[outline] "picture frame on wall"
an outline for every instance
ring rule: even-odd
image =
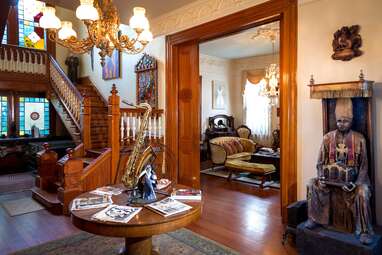
[[[105,64],[102,68],[102,78],[105,80],[109,80],[121,78],[121,58],[122,56],[121,51],[116,50],[115,48],[111,56],[112,57],[106,56],[105,59]],[[121,35],[121,31],[118,31],[118,39]]]
[[[224,81],[212,80],[212,108],[218,110],[222,110],[226,109],[227,105],[227,85]]]
[[[111,56],[112,57],[106,56],[105,59],[105,64],[102,68],[102,78],[105,80],[109,80],[121,78],[121,52],[116,49],[115,48]]]
[[[142,58],[138,62],[135,67],[136,77],[136,103],[139,104],[144,102],[149,104],[153,108],[158,108],[158,77],[157,60],[153,57],[147,54],[143,54]]]

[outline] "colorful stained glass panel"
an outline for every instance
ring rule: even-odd
[[[0,96],[0,112],[1,116],[0,123],[0,135],[4,135],[7,136],[8,128],[8,98],[4,96]]]
[[[42,15],[42,8],[45,7],[45,3],[40,1],[34,0],[19,0],[18,5],[19,34],[19,46],[24,47],[40,49],[46,49],[45,31],[39,25],[39,20]]]
[[[50,126],[49,115],[49,101],[45,98],[21,97],[19,99],[19,136],[28,135],[32,135],[32,130],[31,132],[33,126],[37,127],[41,136],[45,136],[49,135]]]

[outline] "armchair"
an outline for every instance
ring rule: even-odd
[[[251,129],[245,125],[240,125],[242,126],[239,126],[236,130],[238,136],[242,138],[245,138],[250,139],[251,135]]]

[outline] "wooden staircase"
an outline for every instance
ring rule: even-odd
[[[108,112],[119,112],[119,104],[114,103],[111,109],[88,78],[81,79],[77,87],[70,81],[55,59],[47,53],[48,52],[6,45],[0,45],[0,79],[12,82],[21,82],[31,80],[44,84],[47,97],[75,143],[76,147],[67,151],[67,155],[59,159],[56,152],[50,150],[48,144],[44,144],[44,150],[37,154],[38,169],[36,179],[36,186],[33,190],[33,198],[38,201],[54,214],[69,214],[69,205],[73,198],[84,192],[89,191],[101,186],[112,184],[114,179],[119,157],[119,146],[112,154],[113,147],[108,149],[109,131],[109,124],[114,122],[115,130],[119,127],[120,119],[117,113],[108,118]],[[110,144],[119,144],[118,130],[116,135],[110,139]],[[119,99],[113,100],[119,103]]]
[[[39,152],[37,156],[38,168],[36,179],[36,186],[33,191],[33,197],[54,214],[69,214],[69,205],[73,198],[84,192],[90,191],[98,187],[115,183],[118,167],[121,175],[130,153],[120,154],[122,148],[128,148],[134,145],[140,122],[144,113],[143,109],[120,109],[120,96],[114,84],[107,102],[87,77],[81,79],[77,85],[73,85],[54,58],[44,51],[29,49],[6,45],[1,45],[0,50],[0,79],[7,81],[11,86],[13,82],[20,82],[30,80],[44,85],[46,96],[50,101],[77,146],[67,151],[67,155],[59,159],[56,152],[50,150],[48,144],[44,144],[44,150]],[[148,131],[145,135],[148,142],[152,144],[163,143],[162,123],[163,119],[163,110],[153,110],[149,120]],[[158,165],[162,164],[161,155],[158,159]],[[163,169],[159,165],[158,169]]]
[[[48,98],[55,109],[62,122],[76,145],[80,144],[82,142],[81,137],[81,133],[79,127],[75,124],[68,111],[57,96],[53,91],[51,91]]]
[[[66,156],[58,160],[54,152],[50,151],[48,145],[38,158],[39,166],[36,181],[36,186],[33,191],[33,198],[40,202],[50,211],[55,214],[69,214],[69,204],[75,197],[84,192],[89,191],[101,186],[107,185],[112,183],[114,179],[113,175],[112,150],[108,147],[108,104],[99,93],[88,77],[80,79],[79,84],[75,85],[71,82],[53,58],[49,56],[49,68],[51,88],[49,91],[49,98],[57,113],[75,142],[77,147],[73,149],[69,149]],[[47,165],[51,166],[49,170],[45,170]]]
[[[48,211],[54,214],[64,214],[68,215],[70,211],[68,207],[71,200],[83,192],[91,190],[97,187],[112,183],[110,173],[111,149],[107,148],[94,150],[96,149],[85,150],[82,143],[74,149],[68,149],[68,154],[57,161],[57,154],[49,149],[49,144],[44,144],[44,151],[38,152],[38,162],[39,164],[38,175],[36,179],[36,186],[32,191],[32,197],[46,207]]]
[[[79,78],[79,82],[76,86],[80,93],[86,97],[90,99],[91,115],[90,127],[91,143],[91,148],[104,148],[108,146],[108,106],[107,102],[98,91],[94,85],[88,77]]]

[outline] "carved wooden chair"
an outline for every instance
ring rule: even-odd
[[[241,138],[243,138],[250,139],[251,135],[251,130],[248,126],[244,125],[240,125],[242,126],[239,126],[236,130],[237,135]]]

